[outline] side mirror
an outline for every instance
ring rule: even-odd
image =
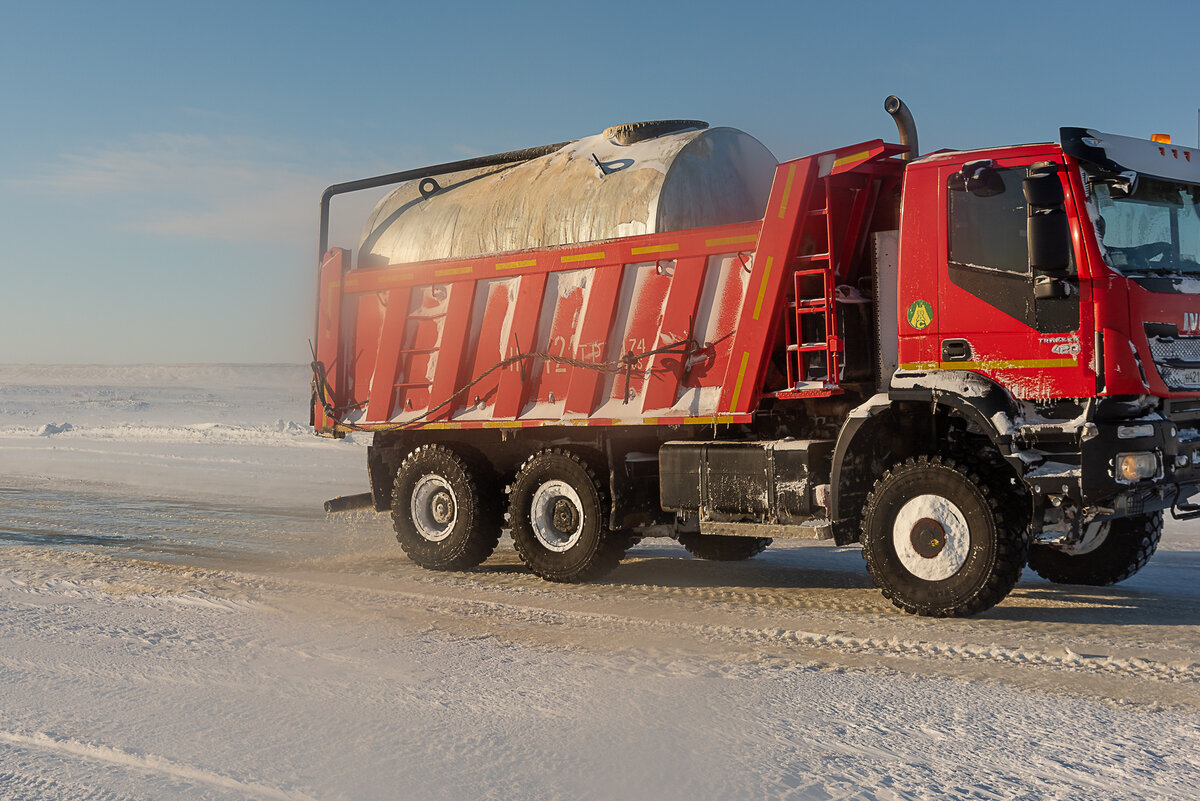
[[[1040,172],[1023,180],[1022,187],[1025,198],[1029,206],[1042,208],[1051,207],[1063,207],[1065,203],[1065,197],[1060,180],[1055,173]]]
[[[951,177],[948,187],[954,191],[965,191],[980,197],[990,197],[1002,194],[1005,190],[1003,180],[996,170],[993,160],[977,160],[965,164]]]
[[[1030,268],[1047,273],[1065,273],[1070,268],[1070,236],[1069,225],[1065,209],[1065,196],[1055,168],[1049,169],[1040,168],[1021,183],[1028,207],[1027,236]]]
[[[1070,236],[1068,220],[1065,211],[1061,209],[1053,209],[1029,217],[1027,221],[1027,232],[1030,268],[1044,272],[1066,272],[1070,266]]]

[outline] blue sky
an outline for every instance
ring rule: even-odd
[[[758,137],[781,159],[875,137],[896,138],[881,101],[892,92],[904,98],[916,116],[922,150],[1051,140],[1060,125],[1080,125],[1138,137],[1165,131],[1186,145],[1197,142],[1200,5],[1194,2],[881,3],[729,2],[575,4],[561,1],[499,4],[304,2],[4,3],[0,142],[0,275],[0,363],[306,362],[314,300],[317,200],[325,185],[359,177],[584,136],[621,121],[690,117],[740,128]],[[334,244],[354,246],[365,208],[335,201]]]

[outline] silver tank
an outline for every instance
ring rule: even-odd
[[[691,129],[637,140],[639,124],[609,128],[603,133],[578,140],[552,153],[527,162],[473,170],[437,177],[437,187],[416,181],[401,184],[378,203],[366,222],[359,249],[360,267],[477,255],[754,220],[764,213],[777,160],[764,145],[746,133],[733,128]]]

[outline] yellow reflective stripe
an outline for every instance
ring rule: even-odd
[[[534,267],[537,263],[537,259],[529,259],[525,260],[515,261],[497,263],[494,268],[498,270],[503,270],[528,267]]]
[[[604,251],[581,254],[570,255],[561,257],[561,263],[568,263],[601,259],[606,258],[606,253]]]
[[[742,387],[745,374],[748,364],[749,352],[745,351],[742,358],[733,393],[731,404],[731,411],[736,410]]]
[[[755,321],[759,319],[773,263],[773,257],[768,257],[765,264],[763,277],[752,316]]]
[[[1077,366],[1078,362],[1074,359],[1067,358],[1057,359],[1003,360],[948,362],[950,361],[905,363],[899,365],[900,369],[909,371],[932,370],[936,369],[945,370],[995,370],[1018,369],[1032,369]]]
[[[446,268],[434,271],[434,277],[441,277],[453,275],[470,274],[473,270],[472,266],[468,265],[468,266],[453,268]]]
[[[839,158],[834,161],[834,166],[835,168],[865,160],[871,155],[870,151],[863,151]]]
[[[784,188],[778,215],[780,219],[784,218],[796,169],[796,163],[790,165]]]
[[[757,234],[711,239],[705,241],[705,247],[715,247],[727,245],[749,243],[753,243],[757,241]]]
[[[637,247],[631,249],[631,255],[639,255],[677,251],[680,245],[676,244],[668,244],[651,246]]]

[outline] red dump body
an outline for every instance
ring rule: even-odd
[[[349,252],[334,248],[325,255],[320,275],[316,357],[324,372],[313,414],[318,433],[405,428],[481,428],[559,425],[664,425],[746,421],[765,395],[794,398],[837,394],[842,344],[837,327],[834,292],[861,253],[873,202],[901,176],[900,147],[877,140],[779,164],[762,221],[475,257],[351,270]]]

